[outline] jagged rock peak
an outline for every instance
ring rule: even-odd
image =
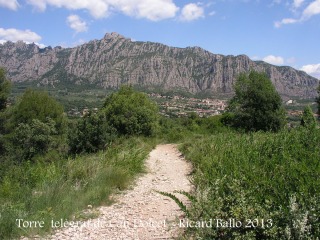
[[[124,38],[125,40],[125,37],[118,33],[114,32],[110,33],[106,33],[104,37],[104,39],[108,40],[111,39],[117,39]]]
[[[131,84],[146,88],[160,87],[166,90],[177,89],[195,93],[203,92],[217,94],[229,94],[233,92],[233,85],[240,73],[254,70],[267,73],[279,93],[284,96],[310,98],[317,96],[316,88],[318,87],[319,81],[303,72],[287,67],[274,66],[264,62],[256,62],[251,60],[245,55],[234,56],[230,55],[226,56],[219,54],[214,54],[199,47],[177,48],[164,45],[159,43],[145,42],[136,42],[117,33],[106,33],[102,40],[93,40],[88,43],[72,48],[64,48],[60,47],[41,49],[35,46],[25,44],[21,42],[0,45],[0,66],[7,69],[8,77],[14,82],[37,80],[43,84],[69,81],[77,84],[84,81],[106,88],[117,88],[122,84]]]

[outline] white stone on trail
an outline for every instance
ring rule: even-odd
[[[100,214],[98,218],[86,221],[83,225],[60,229],[47,239],[72,239],[76,240],[83,239],[115,240],[120,239],[141,239],[145,240],[156,239],[172,239],[184,230],[179,227],[179,220],[183,215],[178,206],[173,200],[158,193],[154,190],[173,193],[174,190],[191,191],[191,185],[187,177],[191,171],[191,165],[182,158],[175,145],[168,144],[166,145],[159,145],[151,152],[149,157],[146,161],[147,173],[138,178],[133,188],[123,192],[115,196],[116,203],[110,206],[99,207]],[[182,195],[181,199],[186,200]]]

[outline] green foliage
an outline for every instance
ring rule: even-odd
[[[257,131],[261,130],[266,131],[277,131],[281,129],[285,126],[285,112],[279,95],[276,91],[271,81],[264,73],[259,73],[252,70],[249,75],[245,74],[240,75],[235,85],[235,96],[230,100],[227,112],[231,113],[233,115],[228,115],[227,119],[233,127],[242,128],[247,131]]]
[[[46,122],[42,122],[37,119],[33,119],[30,124],[26,123],[20,123],[11,136],[10,139],[12,143],[11,155],[15,156],[15,159],[19,161],[28,160],[32,159],[36,155],[40,154],[44,154],[53,146],[54,142],[54,137],[57,133],[55,126],[55,122],[48,118]]]
[[[45,92],[36,91],[29,89],[23,95],[15,104],[1,113],[0,118],[3,124],[2,126],[0,138],[0,146],[2,153],[15,162],[22,162],[26,160],[32,160],[36,156],[44,155],[50,151],[55,151],[58,155],[66,153],[65,138],[64,134],[66,120],[63,108],[55,99],[51,97]]]
[[[308,106],[306,106],[304,110],[301,118],[301,123],[300,121],[301,126],[308,128],[315,128],[316,126],[316,120],[314,116],[313,117],[313,113],[311,108],[308,104]]]
[[[111,204],[110,195],[116,191],[125,189],[132,183],[135,176],[144,171],[144,161],[150,151],[154,146],[154,142],[143,138],[134,137],[126,139],[120,139],[112,143],[112,147],[104,151],[89,155],[81,155],[74,158],[62,159],[64,158],[49,162],[40,161],[34,162],[24,162],[18,165],[12,164],[6,167],[6,171],[0,172],[4,175],[0,179],[0,239],[15,239],[22,235],[27,236],[39,234],[50,231],[51,225],[51,221],[58,221],[62,218],[69,221],[78,220],[88,215],[87,205],[98,206],[101,204]],[[43,228],[18,228],[14,220],[20,218],[31,220],[44,221],[45,223]],[[90,217],[92,213],[89,212]]]
[[[317,89],[318,97],[316,98],[317,108],[318,106],[318,111],[317,112],[319,116],[320,114],[320,82],[319,85]]]
[[[116,93],[114,93],[107,97],[103,109],[103,111],[109,124],[115,128],[119,134],[128,135],[140,135],[149,136],[154,134],[157,125],[158,111],[156,104],[149,100],[147,96],[143,93],[138,92],[134,91],[132,87],[126,86],[122,86],[120,90]]]
[[[320,152],[320,134],[319,129],[298,128],[290,131],[282,131],[278,133],[262,132],[246,134],[232,133],[232,132],[201,137],[192,138],[183,145],[181,150],[193,163],[195,172],[192,178],[195,188],[194,197],[197,199],[190,204],[188,211],[190,215],[189,219],[193,221],[206,221],[220,219],[227,221],[233,218],[241,222],[243,227],[237,228],[227,227],[216,227],[215,221],[212,228],[196,228],[188,229],[188,236],[197,239],[313,239],[320,235],[320,184],[318,180],[320,176],[319,156]],[[248,223],[248,219],[257,219],[258,226],[244,228]]]
[[[0,68],[0,111],[4,110],[6,107],[8,97],[10,93],[10,90],[11,86],[10,81],[6,79],[5,72],[6,71],[2,68]]]
[[[70,128],[68,136],[69,140],[70,153],[75,154],[86,152],[89,153],[96,152],[99,150],[105,149],[107,144],[111,143],[116,137],[116,130],[108,124],[103,114],[99,114],[89,113],[82,118],[78,120],[76,126]]]
[[[29,89],[24,92],[21,98],[11,111],[10,118],[9,127],[13,128],[17,127],[17,126],[22,123],[26,124],[30,124],[35,118],[42,122],[46,122],[47,118],[51,119],[55,122],[57,131],[61,134],[64,130],[65,124],[65,119],[63,107],[53,98],[48,95],[48,93]]]
[[[7,80],[5,74],[5,70],[2,68],[0,68],[0,156],[6,151],[5,146],[5,139],[3,135],[5,133],[5,129],[4,126],[6,121],[6,117],[3,111],[6,109],[8,96],[9,96],[10,90],[11,85],[9,80]]]
[[[159,127],[157,137],[171,143],[176,142],[183,142],[190,138],[194,137],[195,135],[199,136],[204,135],[208,135],[221,132],[226,132],[230,130],[222,124],[222,116],[218,115],[204,118],[200,118],[198,115],[192,114],[187,115],[189,116],[181,117],[176,117],[168,118],[161,115],[159,122]]]
[[[168,197],[175,201],[175,202],[179,207],[186,215],[188,218],[190,215],[190,214],[187,207],[183,202],[179,200],[179,198],[174,195],[174,194],[166,192],[158,191],[154,191],[166,197]]]

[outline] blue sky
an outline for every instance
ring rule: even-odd
[[[0,42],[22,40],[26,42],[35,42],[41,46],[55,46],[72,47],[94,39],[101,39],[108,32],[117,32],[136,41],[147,41],[158,42],[177,47],[198,46],[215,53],[230,55],[247,54],[252,60],[263,60],[276,65],[288,65],[304,71],[320,79],[320,0],[211,0],[207,1],[179,0],[0,0]]]

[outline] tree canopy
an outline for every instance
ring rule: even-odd
[[[118,92],[114,93],[107,97],[104,104],[103,111],[110,126],[114,127],[119,134],[128,135],[143,135],[148,136],[153,134],[156,127],[156,123],[158,115],[158,110],[157,105],[148,98],[146,94],[140,92],[134,91],[132,87],[128,86],[122,86]]]
[[[68,136],[69,140],[69,151],[73,154],[77,154],[85,152],[89,153],[94,152],[105,149],[107,144],[111,142],[116,138],[116,130],[110,126],[106,120],[104,115],[100,113],[94,113],[90,112],[77,121],[75,127],[70,129]]]
[[[63,127],[65,118],[63,106],[54,99],[53,97],[49,96],[47,92],[38,91],[27,89],[21,98],[18,102],[14,107],[11,114],[11,123],[15,128],[19,123],[31,124],[34,119],[36,119],[42,122],[47,122],[49,118],[56,123],[55,128],[60,132]]]
[[[8,81],[5,74],[5,70],[2,68],[0,68],[0,111],[4,110],[6,108],[7,100],[8,97],[10,93],[10,89],[11,85],[9,79]]]
[[[319,118],[320,114],[320,82],[319,85],[317,89],[318,95],[317,99],[316,97],[316,101],[318,108],[318,112],[317,110],[318,116]]]
[[[277,92],[271,81],[265,73],[260,73],[252,70],[249,74],[244,73],[239,76],[235,84],[235,96],[230,100],[227,112],[228,121],[235,127],[241,128],[247,131],[278,131],[286,124],[285,113],[280,96]]]
[[[310,106],[309,105],[305,107],[301,118],[301,126],[303,126],[307,128],[315,128],[316,126],[316,120],[313,114],[313,112]]]

